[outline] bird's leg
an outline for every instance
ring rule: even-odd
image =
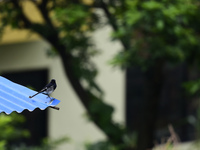
[[[53,102],[55,99],[56,98],[52,98],[49,103],[49,104]]]
[[[52,101],[56,99],[54,98],[50,99],[52,98],[47,94],[48,98],[50,98],[49,104],[52,102],[54,102]]]

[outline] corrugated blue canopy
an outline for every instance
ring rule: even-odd
[[[55,99],[51,102],[52,97],[50,98],[43,94],[42,93],[32,98],[29,98],[29,96],[33,95],[37,92],[30,89],[21,85],[15,83],[1,76],[0,77],[0,113],[3,112],[4,112],[7,114],[9,114],[14,111],[20,113],[25,109],[32,111],[37,108],[39,108],[42,110],[46,109],[48,107],[52,107],[57,105],[60,101],[56,99]]]

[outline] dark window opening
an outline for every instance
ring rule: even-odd
[[[183,64],[175,68],[164,68],[164,78],[162,92],[160,96],[159,108],[157,116],[155,131],[154,132],[155,138],[158,142],[162,139],[170,136],[168,125],[171,124],[174,128],[179,137],[182,142],[186,141],[190,141],[194,139],[196,135],[195,134],[195,130],[194,126],[190,124],[186,119],[191,115],[190,110],[191,108],[194,112],[196,110],[192,106],[192,101],[187,98],[183,91],[182,83],[188,80],[186,67]],[[137,131],[143,123],[142,120],[143,107],[148,99],[145,99],[145,75],[140,69],[135,67],[136,68],[131,68],[127,69],[126,76],[126,124],[128,128],[132,131]]]
[[[41,144],[41,140],[46,137],[48,136],[47,125],[48,119],[47,121],[48,110],[41,110],[38,108],[31,112],[27,110],[25,110],[21,113],[25,116],[26,120],[26,121],[23,126],[25,128],[23,129],[28,129],[31,135],[31,137],[27,139],[22,139],[23,143],[24,143],[28,145],[37,145]],[[47,83],[48,77],[48,71],[46,70],[36,70],[32,71],[24,71],[14,72],[2,73],[1,75],[6,78],[14,82],[22,85],[28,87],[30,87],[37,91],[41,90]]]

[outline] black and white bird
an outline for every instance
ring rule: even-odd
[[[50,98],[50,96],[49,96],[56,88],[57,87],[55,79],[52,79],[50,83],[49,83],[41,90],[37,93],[32,96],[29,96],[29,98],[32,98],[37,95],[41,93],[45,94],[46,95]],[[54,99],[51,99],[52,102]]]

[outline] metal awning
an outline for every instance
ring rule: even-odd
[[[51,99],[45,95],[41,93],[36,96],[32,98],[29,98],[30,95],[34,95],[37,92],[26,87],[15,83],[1,76],[0,77],[0,113],[3,112],[4,112],[7,114],[9,114],[15,111],[19,113],[26,109],[30,111],[32,111],[37,108],[39,108],[42,110],[46,109],[48,107],[53,107],[57,105],[60,101],[56,99],[54,99],[51,103]]]

